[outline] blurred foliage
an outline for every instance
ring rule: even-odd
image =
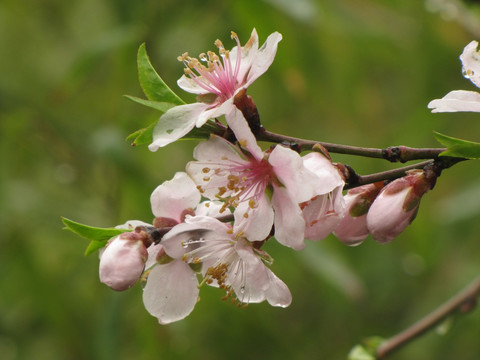
[[[193,55],[214,48],[213,41],[220,37],[229,48],[229,30],[235,30],[244,42],[256,26],[262,42],[273,30],[284,34],[273,67],[250,88],[267,129],[289,135],[369,147],[384,147],[394,145],[437,146],[432,130],[463,139],[480,142],[479,114],[430,114],[425,104],[453,89],[474,90],[473,84],[462,78],[458,56],[469,41],[480,38],[480,11],[478,3],[447,0],[313,0],[173,1],[86,0],[70,2],[55,0],[0,1],[0,242],[0,353],[2,359],[242,359],[346,359],[351,348],[367,336],[389,337],[418,319],[468,283],[479,270],[479,258],[480,170],[475,162],[464,162],[446,171],[422,202],[419,214],[413,225],[389,245],[377,245],[371,238],[359,247],[348,248],[332,237],[296,253],[271,241],[265,247],[276,260],[272,270],[289,285],[295,300],[288,309],[277,309],[261,303],[241,310],[221,301],[221,290],[206,288],[192,316],[181,322],[163,327],[143,309],[140,286],[119,294],[99,283],[97,256],[83,257],[86,241],[62,229],[61,215],[93,226],[111,227],[131,219],[151,220],[150,192],[163,181],[170,178],[190,160],[195,141],[181,141],[151,154],[146,147],[131,148],[124,137],[158,118],[157,112],[124,99],[123,93],[143,97],[137,78],[136,55],[139,44],[146,42],[152,63],[173,90],[183,68],[175,58],[187,50]],[[444,336],[431,332],[393,355],[390,359],[479,359],[480,316],[478,311],[458,318]],[[346,162],[362,174],[394,168],[381,160],[334,156],[335,161]],[[187,101],[194,100],[188,93],[180,95]]]

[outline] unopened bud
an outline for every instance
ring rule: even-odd
[[[334,235],[340,240],[346,244],[352,246],[359,245],[368,236],[369,232],[367,225],[367,216],[368,210],[382,188],[383,186],[383,182],[377,182],[379,183],[369,184],[352,189],[344,196],[345,204],[345,214],[341,221],[335,230]]]
[[[373,203],[367,215],[367,226],[370,232],[376,241],[384,243],[390,242],[404,230],[414,219],[418,210],[421,197],[433,186],[436,178],[426,177],[424,170],[411,170],[405,177],[397,179],[385,186]]]
[[[148,255],[146,247],[144,243],[144,234],[139,232],[124,233],[110,240],[101,256],[99,270],[100,281],[117,291],[123,291],[134,285],[138,280],[143,272]]]

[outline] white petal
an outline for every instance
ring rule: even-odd
[[[269,286],[265,293],[266,299],[270,305],[280,307],[287,307],[291,304],[292,296],[290,291],[286,284],[273,273],[270,269],[266,268],[266,270],[269,280]]]
[[[269,36],[256,55],[256,56],[252,63],[250,71],[247,76],[247,81],[244,86],[247,87],[260,76],[265,73],[272,63],[275,57],[278,45],[278,43],[282,40],[282,36],[279,32],[274,32]]]
[[[225,117],[228,125],[231,128],[242,147],[246,149],[258,160],[263,159],[263,152],[256,142],[256,139],[251,130],[243,114],[239,109],[232,105],[231,111],[227,113]]]
[[[462,70],[464,77],[470,80],[474,84],[478,87],[480,87],[480,53],[477,51],[478,43],[477,41],[472,41],[465,47],[460,57],[463,66]]]
[[[457,91],[452,91],[446,95],[441,99],[437,99],[432,101],[428,104],[428,108],[433,109],[432,111],[433,113],[442,112],[480,112],[480,93],[475,92],[471,91],[459,90],[455,90]]]
[[[295,250],[301,250],[305,247],[304,238],[305,222],[302,216],[301,210],[298,204],[292,198],[289,192],[284,187],[274,186],[272,201],[275,213],[275,218],[274,222],[275,230],[275,238],[282,244],[292,248]]]
[[[184,75],[177,81],[177,85],[183,90],[190,93],[201,95],[211,93],[203,88],[195,81],[189,77],[188,77]]]
[[[270,233],[274,220],[274,213],[271,202],[266,195],[257,200],[256,208],[251,208],[249,205],[249,201],[245,201],[239,204],[235,210],[234,215],[235,219],[234,226],[234,232],[237,233],[243,231],[245,237],[251,241],[260,241],[266,239]]]
[[[143,292],[143,301],[146,308],[149,313],[157,318],[161,324],[165,324],[177,321],[183,319],[191,313],[197,301],[199,292],[198,285],[198,281],[196,275],[187,264],[179,260],[175,260],[167,264],[158,265],[153,268],[148,276],[147,282]]]
[[[181,105],[170,109],[164,114],[160,118],[153,132],[153,142],[149,146],[150,151],[155,151],[159,148],[167,145],[179,139],[192,130],[196,123],[198,118],[209,106],[208,104],[198,103],[194,103],[192,104]]]
[[[224,203],[219,201],[204,201],[197,206],[195,210],[195,214],[198,216],[205,216],[217,218],[223,216],[231,214],[231,211],[227,208],[228,209],[224,209],[223,208]],[[223,211],[221,213],[220,211],[223,209]]]
[[[211,163],[227,161],[226,160],[246,162],[238,148],[231,143],[224,139],[218,136],[212,135],[208,141],[202,142],[196,146],[194,150],[193,157],[197,160],[201,162],[213,162]]]
[[[201,238],[212,240],[232,237],[226,233],[230,229],[228,225],[214,218],[203,216],[196,216],[194,217],[187,217],[184,222],[173,227],[163,238],[161,243],[169,256],[176,259],[180,259],[186,252],[192,250],[183,246],[186,243],[192,240],[198,240]]]
[[[152,226],[152,225],[139,220],[130,220],[125,223],[120,225],[115,226],[116,229],[120,229],[131,230],[135,229],[138,226]]]
[[[157,187],[153,192],[150,199],[153,214],[157,217],[165,217],[177,220],[177,222],[182,222],[181,216],[184,211],[189,208],[194,209],[200,201],[201,197],[196,185],[186,173],[182,172],[177,172],[172,180],[166,181]]]

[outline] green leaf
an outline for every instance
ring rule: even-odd
[[[130,230],[111,228],[101,228],[88,226],[62,217],[62,221],[66,227],[64,229],[68,230],[80,236],[92,241],[101,242],[105,242],[111,238],[115,236],[129,231]]]
[[[133,96],[127,95],[123,95],[127,98],[133,101],[148,107],[150,107],[164,113],[170,109],[171,108],[177,106],[177,105],[172,103],[166,102],[162,102],[144,99]]]
[[[348,360],[375,360],[375,356],[370,353],[366,348],[361,345],[356,345],[356,346],[352,348],[348,355]]]
[[[148,99],[153,101],[169,103],[177,105],[184,104],[184,101],[179,98],[165,83],[152,66],[147,53],[145,43],[143,43],[139,48],[137,55],[137,61],[139,81],[144,92]]]
[[[85,256],[89,255],[102,248],[105,247],[108,241],[109,240],[98,241],[92,240],[89,244],[84,254]]]
[[[441,153],[440,156],[447,156],[463,158],[472,159],[480,159],[480,143],[464,140],[448,136],[434,131],[434,135],[438,142],[447,147],[447,150]]]
[[[152,142],[153,140],[153,130],[156,124],[157,124],[157,120],[147,127],[139,130],[129,135],[126,139],[128,141],[132,141],[131,144],[133,146],[148,144]]]

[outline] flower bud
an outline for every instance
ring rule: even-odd
[[[367,216],[368,210],[382,188],[383,186],[383,182],[379,182],[362,186],[349,190],[347,194],[344,197],[346,207],[344,216],[339,224],[334,231],[334,235],[340,240],[346,244],[352,246],[359,245],[369,235],[369,231],[367,227]]]
[[[418,210],[421,197],[430,189],[433,187],[436,177],[431,175],[427,176],[423,170],[411,170],[405,177],[397,179],[384,187],[371,206],[367,216],[367,225],[368,229],[376,241],[384,243],[390,242],[404,230],[414,219]]]
[[[100,281],[117,291],[123,291],[134,285],[140,277],[144,269],[148,255],[146,247],[144,243],[144,232],[134,232],[124,233],[110,240],[101,256],[100,260],[99,273]]]

